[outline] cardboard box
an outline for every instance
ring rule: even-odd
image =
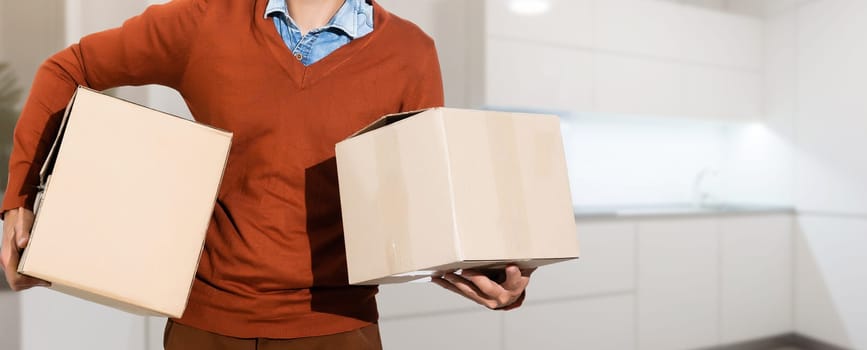
[[[424,111],[386,116],[336,145],[336,154],[350,284],[400,283],[459,269],[502,266],[508,263],[516,263],[522,267],[535,267],[578,257],[578,244],[559,123],[557,116],[437,108]]]
[[[51,289],[137,314],[181,317],[186,305],[230,147],[232,134],[79,87],[69,105],[59,133],[41,173],[44,191],[37,201],[36,219],[28,246],[19,265],[18,272],[52,282]]]

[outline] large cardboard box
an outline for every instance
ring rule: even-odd
[[[503,266],[508,263],[515,263],[522,267],[535,267],[578,257],[578,245],[559,122],[556,116],[438,108],[424,111],[386,116],[336,145],[336,154],[350,284],[400,283],[459,269]]]
[[[36,219],[28,246],[19,265],[19,273],[50,281],[54,290],[138,314],[181,317],[186,305],[230,147],[232,134],[137,105],[83,88],[78,88],[66,111],[60,131],[41,174],[45,192],[37,201]]]

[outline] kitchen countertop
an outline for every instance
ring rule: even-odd
[[[648,205],[600,206],[578,206],[574,207],[575,218],[579,220],[612,219],[649,218],[686,217],[711,216],[752,215],[783,214],[795,214],[795,208],[788,206],[761,205],[726,203],[707,205],[694,205],[686,203],[673,203],[671,204]]]

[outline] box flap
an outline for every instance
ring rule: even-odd
[[[58,148],[60,147],[62,140],[70,114],[79,91],[84,87],[79,86],[75,91],[68,104],[64,112],[59,130],[51,147],[48,155],[40,171],[40,182],[39,186],[40,192],[46,187],[47,179],[50,176],[55,164],[58,152]]]
[[[355,137],[360,135],[380,128],[394,123],[410,117],[424,112],[433,109],[423,109],[407,112],[396,113],[383,116],[372,123],[359,130],[348,137],[349,138]]]

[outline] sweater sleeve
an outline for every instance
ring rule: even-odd
[[[0,210],[0,218],[8,210],[20,207],[32,209],[39,182],[39,171],[55,138],[64,110],[76,87],[80,85],[99,90],[128,85],[160,84],[177,89],[183,75],[191,46],[206,8],[203,0],[176,0],[166,4],[151,6],[143,13],[124,22],[123,26],[83,37],[79,42],[57,53],[42,64],[37,72],[28,97],[16,126],[13,138],[13,149],[10,156],[8,185]]]
[[[440,66],[436,49],[433,41],[430,37],[426,37],[424,49],[419,51],[419,57],[415,57],[418,63],[416,72],[417,76],[411,78],[408,87],[404,96],[401,112],[444,106],[444,96],[443,85]]]

